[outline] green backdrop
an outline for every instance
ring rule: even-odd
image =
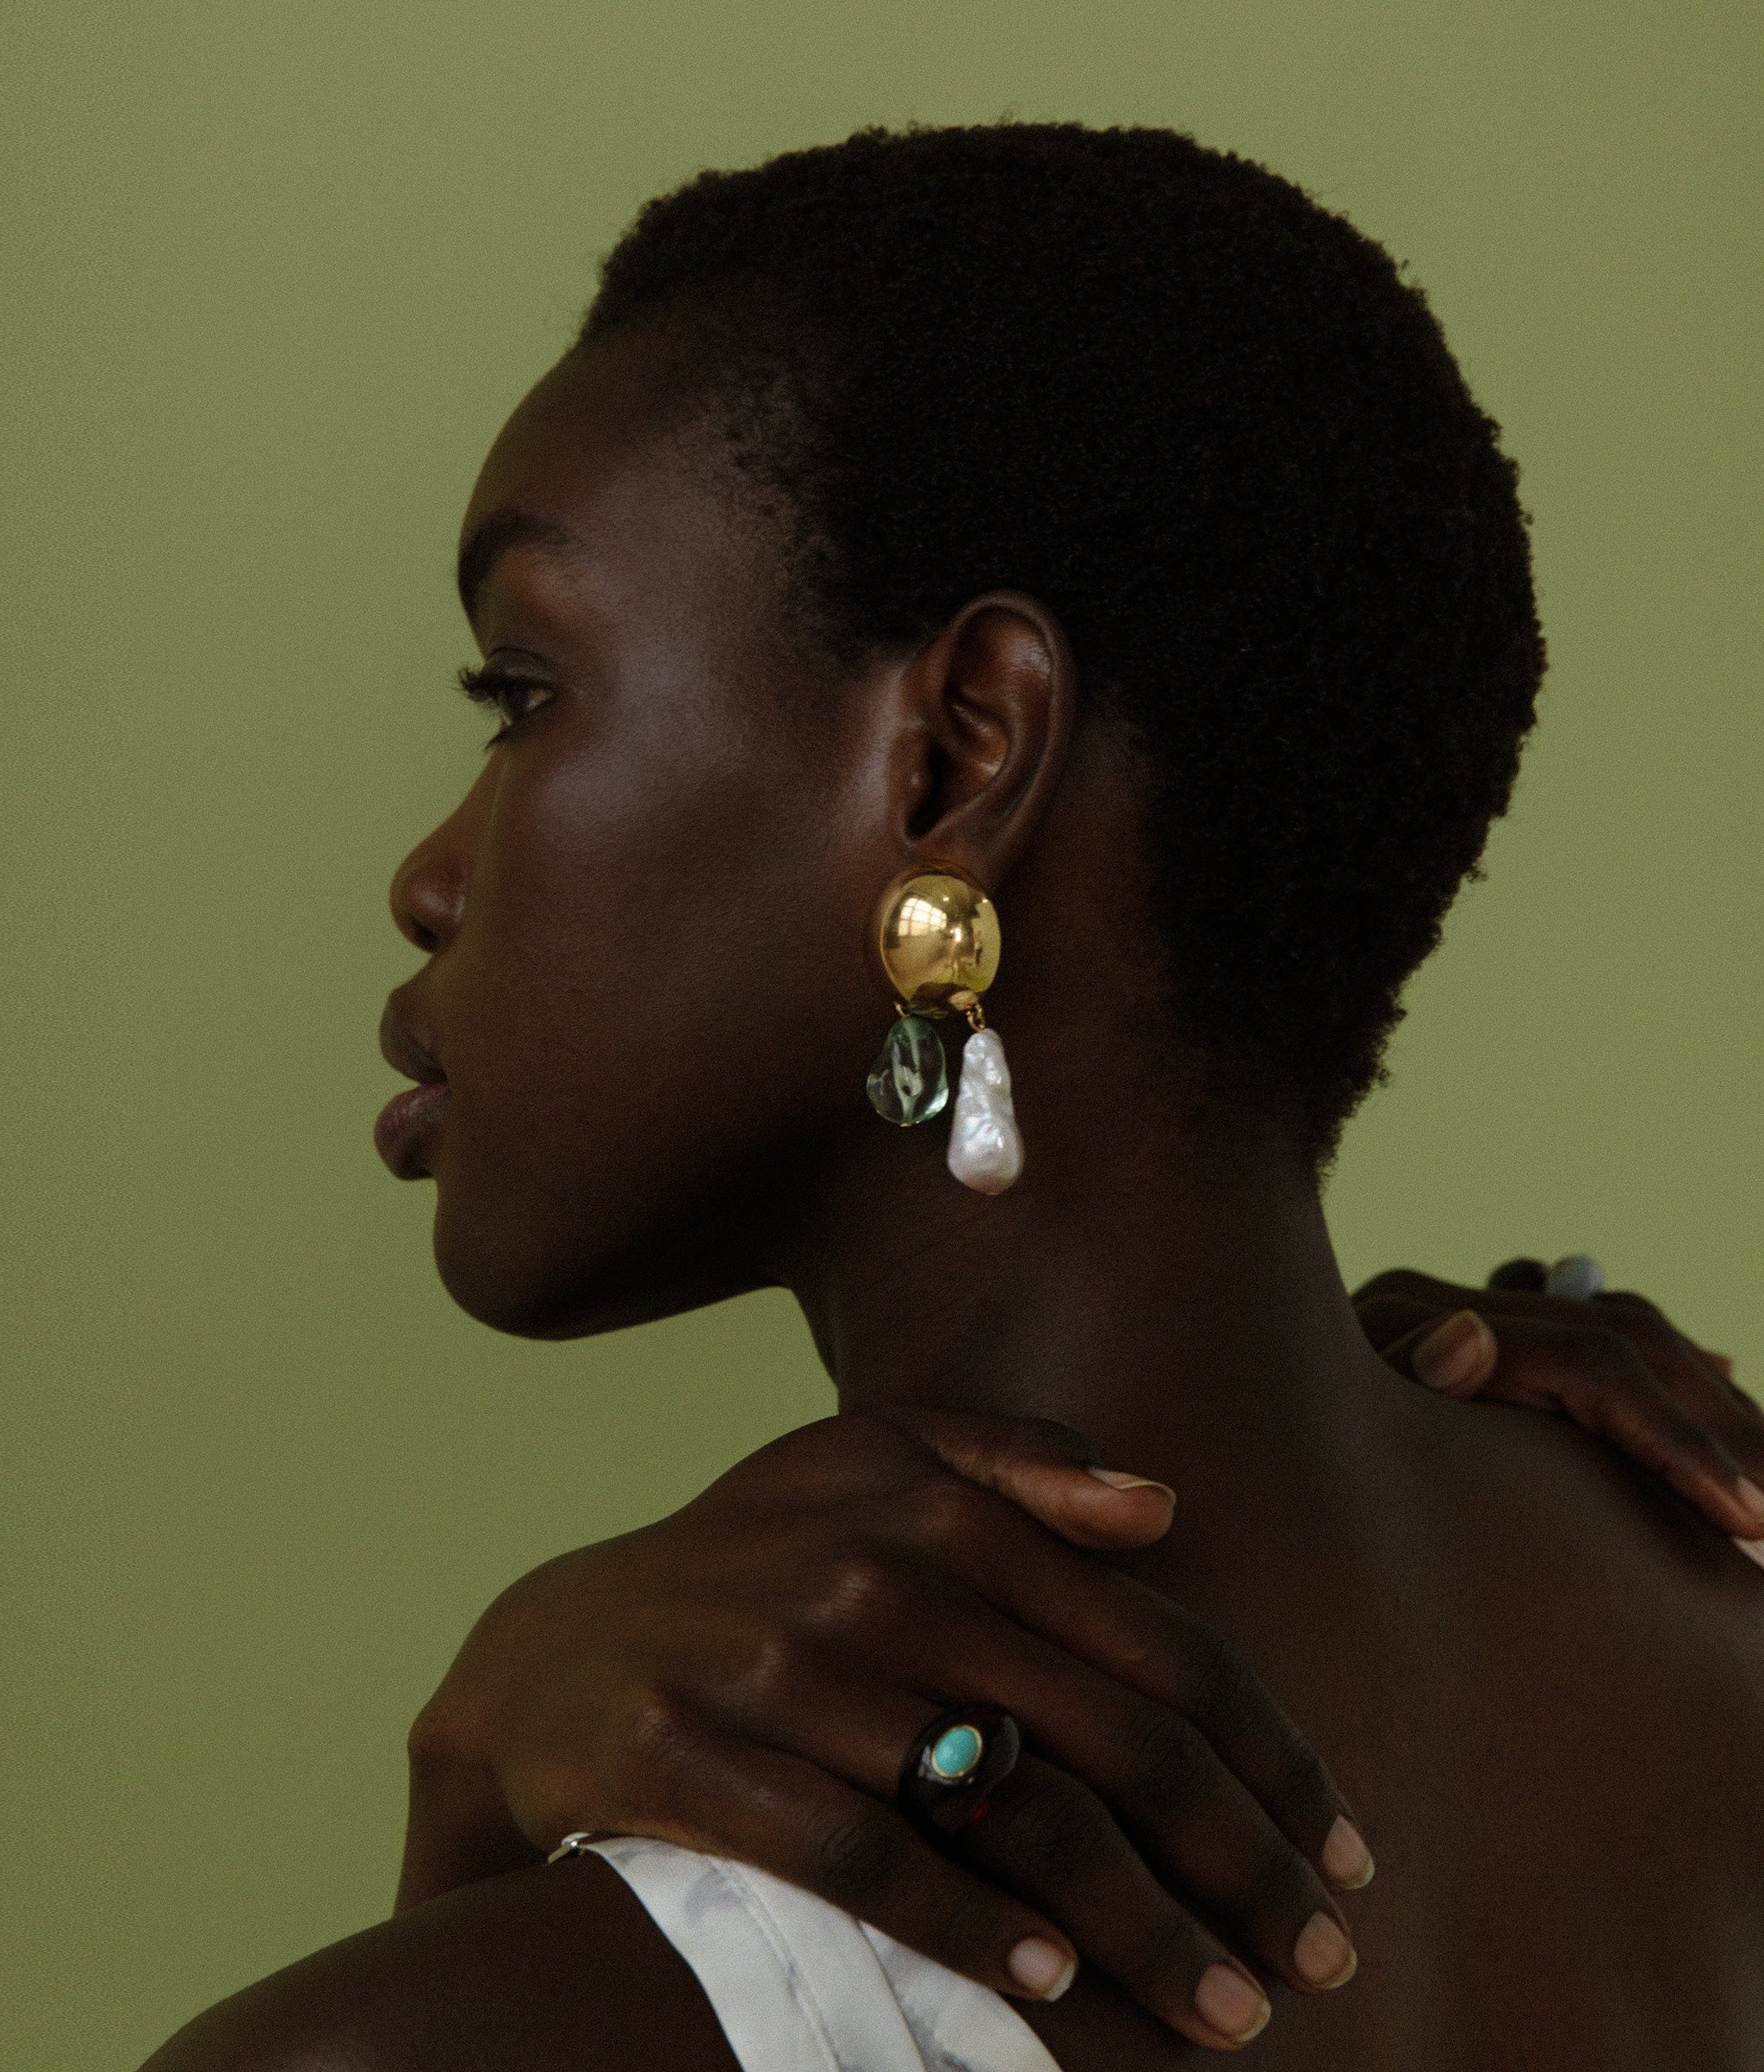
[[[469,649],[448,582],[454,528],[480,455],[506,411],[566,341],[599,254],[643,197],[693,171],[881,121],[1056,115],[1167,123],[1270,160],[1409,261],[1525,469],[1554,669],[1516,809],[1413,994],[1390,1089],[1352,1129],[1331,1201],[1350,1273],[1398,1261],[1476,1274],[1515,1249],[1589,1249],[1758,1372],[1760,924],[1756,8],[1612,0],[892,0],[889,6],[735,1],[33,3],[3,9],[6,730],[4,1048],[8,1983],[0,2063],[40,2072],[127,2066],[200,2005],[385,1910],[401,1826],[401,1733],[479,1608],[543,1555],[655,1515],[828,1397],[788,1303],[769,1297],[583,1347],[503,1341],[452,1311],[431,1275],[426,1188],[397,1188],[372,1155],[368,1125],[393,1083],[373,1043],[380,1000],[412,963],[383,906],[391,868],[468,781],[481,725],[446,683]]]

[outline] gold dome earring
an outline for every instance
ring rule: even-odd
[[[934,1022],[952,1011],[965,1015],[972,1032],[965,1043],[947,1158],[950,1171],[963,1185],[992,1196],[1012,1185],[1022,1170],[1024,1152],[1014,1115],[1009,1073],[998,1033],[987,1026],[980,997],[997,976],[1001,948],[997,914],[989,897],[973,879],[953,865],[902,873],[885,888],[875,911],[874,941],[883,973],[895,996],[898,1018],[866,1085],[871,1104],[883,1118],[905,1128],[932,1119],[948,1104],[948,1087],[942,1044]]]

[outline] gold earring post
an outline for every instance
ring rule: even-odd
[[[898,1002],[909,1012],[937,1016],[951,1009],[965,1013],[976,1029],[984,1025],[978,996],[991,986],[998,968],[1001,943],[997,912],[989,897],[974,880],[956,866],[943,865],[901,873],[885,890],[875,912],[874,940],[882,970]]]

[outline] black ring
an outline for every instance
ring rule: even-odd
[[[919,1829],[935,1839],[952,1836],[973,1824],[986,1810],[991,1795],[1013,1770],[1022,1751],[1022,1736],[1016,1720],[1000,1706],[978,1702],[945,1713],[930,1721],[910,1745],[901,1768],[896,1798],[900,1809]]]

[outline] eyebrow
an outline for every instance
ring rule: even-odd
[[[456,583],[468,620],[473,619],[479,592],[501,554],[518,544],[535,544],[560,553],[580,546],[579,538],[564,526],[517,509],[505,508],[491,511],[477,524],[460,550]]]

